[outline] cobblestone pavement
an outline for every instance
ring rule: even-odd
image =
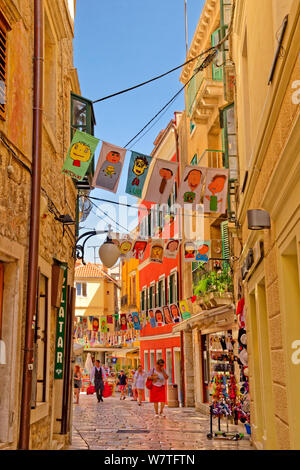
[[[251,449],[250,443],[247,438],[237,441],[218,439],[208,440],[206,436],[209,431],[209,417],[198,412],[191,408],[165,408],[166,418],[154,418],[153,404],[145,403],[140,407],[128,397],[120,402],[119,395],[104,399],[103,403],[98,403],[94,395],[80,394],[80,405],[74,405],[73,420],[73,435],[72,444],[67,450],[184,450],[247,450]]]

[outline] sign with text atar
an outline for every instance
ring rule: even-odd
[[[65,263],[60,264],[64,270],[64,278],[62,290],[62,298],[60,307],[58,311],[57,319],[56,338],[55,364],[54,377],[56,379],[63,379],[64,352],[65,332],[66,307],[67,295],[67,264]]]

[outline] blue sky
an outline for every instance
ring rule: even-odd
[[[82,95],[92,100],[105,96],[149,79],[185,62],[185,29],[184,0],[77,0],[75,24],[74,61],[78,71]],[[179,81],[180,69],[165,78],[125,94],[94,105],[97,124],[94,136],[121,147],[125,145],[169,100],[179,89],[182,85]],[[148,154],[152,151],[155,138],[174,116],[174,111],[184,110],[184,93],[182,93],[145,137],[133,146],[133,150]],[[188,0],[188,39],[190,45],[205,0]],[[91,196],[117,201],[125,192],[128,165],[131,154],[128,150],[117,195],[95,188]],[[123,207],[119,218],[116,205],[107,206],[102,208],[127,228],[126,209]],[[91,214],[81,226],[85,228],[104,229],[108,218],[99,224],[99,219]],[[93,249],[88,249],[86,259],[93,262]],[[127,196],[125,203],[134,204],[138,199]],[[127,213],[132,220],[137,211],[131,210]],[[98,158],[101,145],[100,141],[96,154]],[[97,243],[97,239],[93,238],[90,245]]]

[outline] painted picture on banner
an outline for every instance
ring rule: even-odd
[[[181,315],[177,304],[171,304],[169,308],[170,308],[171,315],[174,323],[179,323],[181,320]]]
[[[86,133],[77,130],[74,135],[62,169],[62,173],[67,175],[79,181],[83,179],[89,167],[92,158],[100,140]]]
[[[206,241],[204,242],[198,242],[197,244],[196,261],[207,263],[209,259],[210,253],[210,251],[211,241]]]
[[[229,170],[223,169],[213,169],[211,168],[207,170],[206,185],[204,197],[204,211],[209,213],[213,212],[222,214],[226,212],[227,204],[228,175]]]
[[[156,327],[156,324],[154,312],[151,308],[149,311],[149,318],[150,324],[152,328]]]
[[[178,163],[157,159],[156,158],[153,170],[149,179],[145,200],[151,202],[158,204],[167,204],[169,196],[171,192],[176,175],[178,167]]]
[[[126,149],[121,148],[110,144],[106,142],[103,142],[93,180],[92,186],[107,190],[116,193],[118,186],[123,166],[126,153]]]
[[[196,246],[194,242],[190,241],[184,243],[184,261],[187,262],[194,262],[196,258]]]
[[[163,310],[165,321],[166,324],[173,324],[173,320],[171,315],[169,306],[165,306],[164,305]]]
[[[134,152],[132,152],[131,158],[128,171],[128,176],[126,189],[126,193],[135,196],[139,198],[141,197],[144,185],[148,172],[152,157]]]
[[[119,245],[120,253],[121,255],[126,256],[130,256],[133,244],[132,240],[128,239],[124,240],[121,240]]]
[[[188,205],[194,210],[196,208],[196,204],[200,204],[200,199],[206,173],[206,168],[195,168],[195,166],[187,166],[184,171],[184,173],[181,182],[177,199],[177,203],[181,205],[181,206]]]
[[[101,329],[100,327],[102,333],[107,333],[107,319],[106,317],[101,317],[100,320]]]
[[[97,317],[93,317],[92,326],[93,331],[98,331],[99,329],[99,319]]]
[[[164,251],[164,247],[163,242],[157,242],[153,241],[151,244],[150,257],[151,262],[158,263],[162,263],[163,261]]]
[[[169,239],[171,240],[166,240],[165,245],[165,247],[164,256],[169,259],[176,259],[177,257],[180,245],[180,244],[179,240],[175,239]]]
[[[155,311],[155,316],[156,326],[160,327],[165,325],[164,315],[163,314],[162,309],[158,308],[156,308]]]
[[[141,330],[141,325],[140,321],[139,314],[138,312],[133,312],[132,314],[133,326],[135,330]]]
[[[127,315],[125,314],[121,314],[120,317],[121,330],[123,331],[127,330]]]
[[[145,240],[136,240],[133,247],[132,252],[132,256],[136,259],[143,259],[144,255],[147,245],[147,241]]]
[[[188,305],[186,300],[183,300],[179,301],[179,306],[182,318],[183,318],[183,320],[190,318],[191,316]]]

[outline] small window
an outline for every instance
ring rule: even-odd
[[[85,283],[76,283],[76,292],[77,296],[81,296],[86,297],[87,295],[87,284]]]
[[[0,118],[5,119],[6,115],[6,96],[7,74],[7,34],[10,29],[9,25],[7,23],[4,18],[0,12]]]

